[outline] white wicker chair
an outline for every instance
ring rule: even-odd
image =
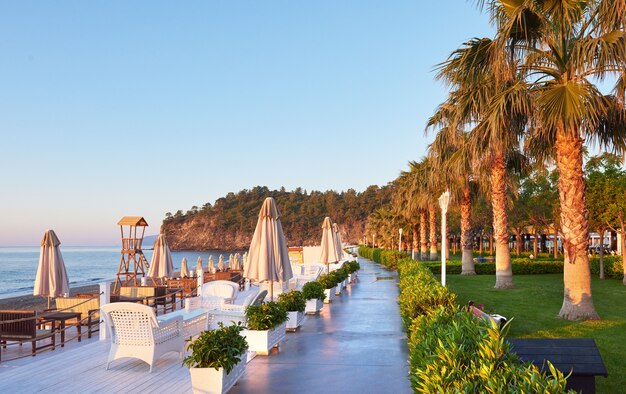
[[[107,363],[107,370],[112,361],[126,357],[136,358],[144,361],[150,365],[150,373],[156,360],[168,352],[177,352],[182,359],[184,349],[183,326],[183,318],[179,316],[163,321],[160,326],[153,310],[150,306],[133,303],[120,302],[103,305],[101,309],[111,336],[111,347]]]
[[[203,284],[201,293],[202,297],[215,296],[224,298],[226,303],[232,303],[236,299],[239,288],[238,284],[234,282],[225,280],[216,280]]]

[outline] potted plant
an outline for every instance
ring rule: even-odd
[[[302,294],[306,301],[305,308],[305,314],[314,314],[318,313],[321,309],[323,305],[324,300],[326,297],[324,290],[324,286],[317,281],[312,281],[304,284],[302,288]]]
[[[336,295],[340,295],[344,287],[344,281],[346,280],[347,276],[342,268],[337,269],[331,272],[331,275],[333,275],[335,279],[336,287],[335,286]]]
[[[357,272],[360,268],[360,264],[356,261],[350,261],[346,263],[348,266],[349,272],[349,276],[348,278],[350,283],[355,283],[357,278]]]
[[[319,276],[317,281],[323,286],[325,295],[324,303],[330,303],[335,298],[336,292],[336,284],[337,284],[335,276],[331,273],[327,273]]]
[[[304,313],[306,304],[306,301],[301,291],[293,290],[289,292],[280,294],[278,302],[284,306],[288,314],[288,319],[286,323],[286,331],[296,331],[298,327],[303,324],[305,317]]]
[[[241,324],[225,327],[219,322],[219,328],[202,332],[196,339],[188,343],[187,350],[191,352],[183,361],[183,365],[189,367],[192,384],[193,393],[223,393],[228,391],[245,372],[247,357],[246,351],[248,346],[244,337],[240,335],[244,328]]]
[[[242,335],[246,338],[250,351],[254,351],[261,355],[268,355],[270,350],[281,342],[285,337],[286,322],[288,318],[287,310],[280,303],[273,302],[267,302],[257,306],[253,305],[248,306],[246,310],[247,322],[247,329],[243,331]]]

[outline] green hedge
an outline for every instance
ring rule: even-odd
[[[513,257],[512,260],[513,275],[552,274],[563,274],[563,260],[545,259],[531,259],[527,257],[521,257],[517,258]],[[397,269],[398,260],[406,259],[406,255],[400,252],[391,250],[385,250],[361,246],[358,253],[363,257],[381,264],[391,269]],[[605,277],[608,279],[615,279],[622,280],[624,276],[622,257],[617,256],[608,255],[604,257]],[[483,262],[474,264],[477,275],[495,275],[495,262]],[[446,270],[447,274],[460,274],[462,269],[461,262],[456,260],[448,260],[446,266]],[[441,261],[425,261],[420,263],[429,268],[433,274],[440,274],[441,270]],[[590,270],[593,276],[599,276],[599,256],[590,257]]]
[[[541,373],[533,364],[521,364],[504,339],[508,326],[502,332],[495,324],[491,325],[485,320],[474,318],[472,314],[460,309],[455,302],[455,294],[440,285],[427,267],[410,259],[403,259],[397,262],[398,266],[400,293],[399,299],[402,318],[408,333],[410,379],[413,390],[420,393],[445,393],[449,392],[466,393],[526,393],[530,392],[553,393],[564,393],[566,381],[563,375],[550,364],[551,375]]]

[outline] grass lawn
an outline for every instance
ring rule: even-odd
[[[595,307],[602,320],[581,322],[568,322],[557,317],[563,298],[563,275],[520,275],[512,277],[516,288],[511,290],[494,290],[495,277],[486,275],[472,276],[448,275],[447,280],[448,287],[457,294],[457,301],[464,306],[470,298],[477,304],[483,304],[486,312],[499,314],[513,319],[509,333],[509,337],[590,337],[595,339],[608,371],[609,378],[596,377],[596,386],[599,393],[613,393],[626,392],[626,294],[626,288],[621,281],[593,279],[592,288]]]

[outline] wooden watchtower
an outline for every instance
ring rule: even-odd
[[[124,216],[118,223],[121,232],[122,244],[121,257],[114,290],[116,293],[120,285],[137,285],[137,275],[144,276],[149,265],[142,250],[142,245],[145,229],[148,225],[143,217],[135,216]],[[141,235],[138,237],[138,227],[141,227]],[[125,231],[125,225],[127,232]]]

